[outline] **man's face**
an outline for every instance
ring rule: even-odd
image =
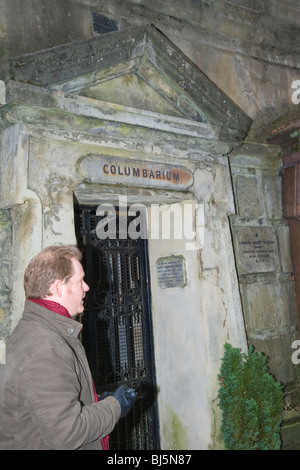
[[[73,276],[65,283],[61,285],[62,292],[61,303],[68,311],[71,316],[75,316],[79,313],[83,312],[84,309],[83,300],[87,291],[89,290],[89,286],[84,282],[84,272],[81,264],[76,258],[72,259],[73,269]]]

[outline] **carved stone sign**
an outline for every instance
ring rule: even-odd
[[[159,258],[156,263],[157,267],[157,271],[158,283],[161,288],[185,287],[186,283],[186,276],[185,261],[184,257],[180,256],[171,256],[167,257]]]
[[[270,272],[276,271],[279,263],[277,243],[276,236],[273,230],[269,227],[242,227],[238,228],[234,227],[235,244],[238,270],[239,270],[241,274],[253,273]]]
[[[78,161],[77,168],[78,173],[85,179],[93,183],[116,184],[129,186],[133,186],[162,189],[187,190],[193,183],[193,174],[184,167],[146,161],[133,160],[96,154],[90,154],[83,157]]]

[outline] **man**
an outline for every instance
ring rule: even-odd
[[[6,364],[0,366],[0,450],[49,450],[102,449],[108,435],[113,429],[119,418],[128,413],[136,397],[135,390],[122,386],[102,400],[98,402],[85,352],[78,338],[82,325],[73,318],[84,309],[83,300],[89,288],[84,279],[84,273],[81,263],[81,255],[78,249],[72,246],[53,246],[45,249],[30,262],[25,272],[24,281],[26,301],[22,318],[13,332],[6,346]]]

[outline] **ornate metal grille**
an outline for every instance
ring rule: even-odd
[[[115,389],[119,385],[123,383],[139,390],[139,398],[128,416],[120,420],[111,436],[111,448],[117,450],[146,450],[159,449],[158,426],[155,398],[155,378],[153,352],[152,319],[149,297],[150,291],[148,269],[147,245],[145,240],[115,239],[100,240],[96,234],[96,228],[100,218],[96,213],[96,208],[81,207],[76,213],[76,220],[78,245],[83,250],[83,263],[86,275],[86,281],[90,287],[87,297],[87,305],[82,320],[84,325],[82,339],[89,361],[98,394]]]
[[[95,33],[100,34],[104,34],[118,30],[118,24],[116,20],[108,18],[98,13],[92,11],[93,30]]]

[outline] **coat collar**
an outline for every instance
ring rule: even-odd
[[[81,323],[71,318],[73,317],[68,318],[57,313],[53,311],[27,299],[25,302],[25,306],[23,316],[24,321],[27,319],[36,320],[46,325],[52,329],[57,331],[61,335],[65,337],[77,337],[81,331],[83,327]]]

